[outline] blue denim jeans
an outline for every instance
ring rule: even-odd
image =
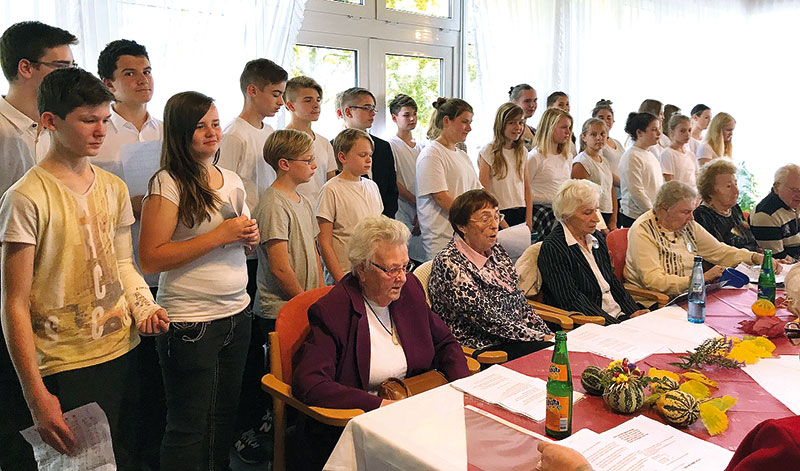
[[[169,331],[157,338],[157,348],[164,381],[167,406],[167,424],[161,447],[161,470],[229,470],[229,450],[233,442],[233,433],[243,373],[251,332],[251,320],[249,311],[245,310],[233,316],[208,322],[172,322]]]

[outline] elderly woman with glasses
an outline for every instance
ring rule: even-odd
[[[308,312],[310,333],[294,359],[293,394],[309,405],[336,408],[357,408],[368,411],[389,403],[374,395],[378,387],[385,379],[411,377],[436,368],[450,381],[469,375],[463,350],[446,325],[428,306],[421,283],[409,272],[411,268],[407,248],[410,232],[403,223],[383,216],[367,217],[357,225],[350,243],[349,258],[353,268],[328,294],[311,306]]]
[[[598,212],[600,193],[599,186],[588,180],[571,178],[560,186],[553,201],[553,210],[556,218],[559,222],[543,242],[538,259],[538,265],[542,280],[542,290],[545,303],[566,310],[604,317],[607,323],[614,323],[649,312],[637,304],[615,276],[605,239],[597,229],[600,219]]]
[[[518,277],[511,259],[502,246],[496,244],[499,225],[504,218],[498,209],[498,201],[484,189],[468,191],[456,198],[449,212],[449,221],[455,233],[451,241],[434,259],[428,286],[432,308],[449,325],[459,342],[480,352],[487,350],[503,350],[512,359],[551,345],[552,332],[528,303],[518,285]]]
[[[693,213],[698,195],[693,188],[681,182],[673,180],[664,184],[657,193],[654,208],[641,215],[629,230],[625,270],[625,279],[635,286],[660,292],[672,297],[688,290],[695,255],[702,256],[705,261],[715,265],[705,272],[705,281],[709,282],[719,277],[726,267],[732,267],[741,263],[762,264],[763,255],[749,250],[732,247],[719,241],[694,220]],[[781,269],[774,261],[776,272]]]

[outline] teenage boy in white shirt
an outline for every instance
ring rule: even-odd
[[[19,179],[37,162],[43,158],[50,146],[49,132],[42,130],[36,99],[39,87],[45,76],[58,68],[75,66],[70,46],[77,43],[77,38],[66,30],[34,21],[27,21],[12,25],[0,36],[0,61],[3,73],[10,85],[7,94],[0,98],[0,196]],[[18,432],[27,426],[31,418],[3,338],[0,335],[0,444],[0,469],[16,471],[21,470],[36,470],[37,466],[30,446]]]
[[[369,134],[374,144],[373,162],[371,170],[368,176],[378,185],[383,206],[383,214],[394,219],[398,206],[398,194],[397,179],[395,167],[395,160],[391,147],[388,142],[373,135]],[[369,90],[358,87],[353,87],[342,92],[337,97],[337,113],[343,120],[346,129],[358,129],[366,132],[373,124],[376,112],[376,101],[374,96]]]
[[[298,76],[289,80],[286,85],[285,96],[286,108],[290,113],[290,121],[286,128],[305,132],[313,138],[313,153],[317,167],[314,176],[307,182],[300,184],[297,188],[297,192],[309,199],[315,205],[322,187],[327,181],[335,176],[337,166],[333,148],[329,140],[312,130],[312,123],[319,119],[323,94],[321,86],[312,78],[304,76]]]
[[[399,192],[397,219],[403,222],[410,229],[412,236],[409,242],[409,257],[416,262],[424,260],[425,256],[421,238],[416,209],[415,187],[416,169],[416,161],[422,149],[422,145],[413,139],[412,132],[417,126],[417,104],[413,98],[404,94],[398,94],[388,103],[393,122],[397,125],[397,133],[388,139],[394,155],[396,167],[398,192]]]
[[[267,58],[259,58],[247,62],[240,76],[239,86],[244,98],[244,104],[241,112],[224,130],[220,148],[219,166],[237,173],[243,182],[246,194],[247,208],[256,208],[260,195],[276,180],[276,173],[263,159],[263,148],[267,138],[273,131],[272,127],[262,121],[266,118],[275,116],[284,104],[283,96],[289,74],[280,66]],[[271,417],[269,413],[261,416],[267,405],[263,392],[249,386],[248,382],[262,374],[264,369],[264,342],[261,337],[265,335],[255,324],[251,331],[251,341],[243,377],[243,383],[236,428],[243,431],[233,447],[242,460],[249,463],[259,463],[268,460],[267,450],[255,437],[257,430],[268,431],[271,426]],[[251,301],[255,298],[258,263],[257,255],[253,253],[247,257],[248,284],[247,291]]]
[[[114,96],[114,102],[111,107],[111,115],[104,142],[97,156],[91,160],[93,164],[120,177],[128,187],[135,221],[131,228],[134,260],[137,264],[142,200],[144,195],[134,189],[144,187],[143,182],[134,182],[125,176],[122,166],[122,155],[127,147],[128,151],[144,142],[159,141],[156,147],[148,157],[156,163],[160,162],[160,142],[163,137],[163,122],[151,116],[147,109],[148,104],[153,97],[154,87],[152,68],[146,48],[132,40],[120,39],[107,44],[98,57],[98,75]],[[138,457],[153,468],[158,467],[160,444],[166,423],[166,406],[163,399],[164,389],[155,346],[155,337],[143,337],[141,341],[143,347],[137,350],[137,359],[141,384],[140,404],[150,404],[148,408],[142,408],[141,420],[137,422],[141,428],[132,438],[139,442],[136,446]],[[149,274],[144,277],[154,296],[158,285],[158,274]]]

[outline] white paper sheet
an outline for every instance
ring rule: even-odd
[[[90,403],[63,414],[64,420],[72,432],[78,444],[78,453],[74,456],[63,455],[44,442],[33,426],[20,432],[31,445],[40,471],[86,471],[90,470],[111,471],[117,470],[113,451],[109,425],[105,413],[97,403]]]
[[[724,470],[734,453],[730,451],[643,416],[638,416],[601,434],[585,429],[579,431],[558,443],[579,451],[588,459],[596,471],[620,471],[624,470],[671,471],[683,470],[704,471]]]
[[[587,324],[568,333],[568,351],[589,352],[611,359],[627,358],[632,362],[637,362],[652,354],[682,352],[693,349],[705,340],[718,335],[714,330],[704,324],[695,324],[688,322],[686,311],[678,306],[669,306],[621,323],[604,326],[593,324]]]
[[[120,150],[120,157],[122,164],[122,171],[131,196],[143,195],[147,194],[147,185],[150,179],[160,168],[160,156],[162,140],[154,140],[156,141],[139,142],[123,145]]]
[[[531,245],[531,233],[527,225],[523,223],[499,231],[497,235],[497,241],[507,252],[514,263],[519,259],[524,251]]]
[[[777,358],[770,358],[762,359],[754,364],[745,366],[743,370],[768,392],[796,414],[800,414],[800,358],[796,355],[784,355]]]
[[[499,365],[495,365],[479,373],[450,383],[454,388],[490,403],[498,405],[512,412],[540,421],[545,419],[546,384],[544,380],[528,376]],[[573,392],[573,404],[583,397],[581,393]]]
[[[735,269],[745,274],[749,277],[751,283],[757,283],[760,273],[761,265],[749,265],[744,263],[740,263]],[[775,275],[775,283],[784,283],[786,275],[792,266],[790,265],[781,264],[782,266],[781,273]]]

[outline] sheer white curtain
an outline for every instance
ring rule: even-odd
[[[511,85],[525,81],[537,89],[540,107],[532,121],[535,127],[545,107],[546,96],[557,89],[569,93],[576,130],[588,117],[597,100],[603,98],[613,100],[617,121],[611,135],[624,141],[624,122],[628,112],[636,110],[643,99],[650,98],[677,105],[686,113],[697,103],[706,103],[714,112],[727,111],[737,119],[734,157],[745,161],[758,178],[762,193],[767,191],[775,168],[793,155],[787,153],[785,138],[791,135],[792,116],[798,109],[796,86],[796,64],[786,53],[798,44],[798,3],[782,1],[751,1],[566,0],[554,2],[534,2],[526,0],[467,0],[472,20],[470,26],[478,67],[477,80],[466,88],[466,99],[477,108],[470,145],[480,145],[490,140],[495,108],[508,99],[507,92]]]
[[[37,20],[67,29],[77,36],[80,42],[74,49],[76,59],[83,68],[96,73],[97,56],[106,44],[115,39],[133,39],[147,47],[153,67],[155,82],[155,94],[150,106],[151,114],[160,117],[166,100],[175,93],[187,90],[196,90],[215,98],[223,123],[233,119],[240,111],[242,100],[238,79],[244,64],[253,58],[266,57],[290,68],[291,52],[302,22],[306,0],[168,0],[35,0],[28,2],[0,0],[0,30],[18,21]]]

